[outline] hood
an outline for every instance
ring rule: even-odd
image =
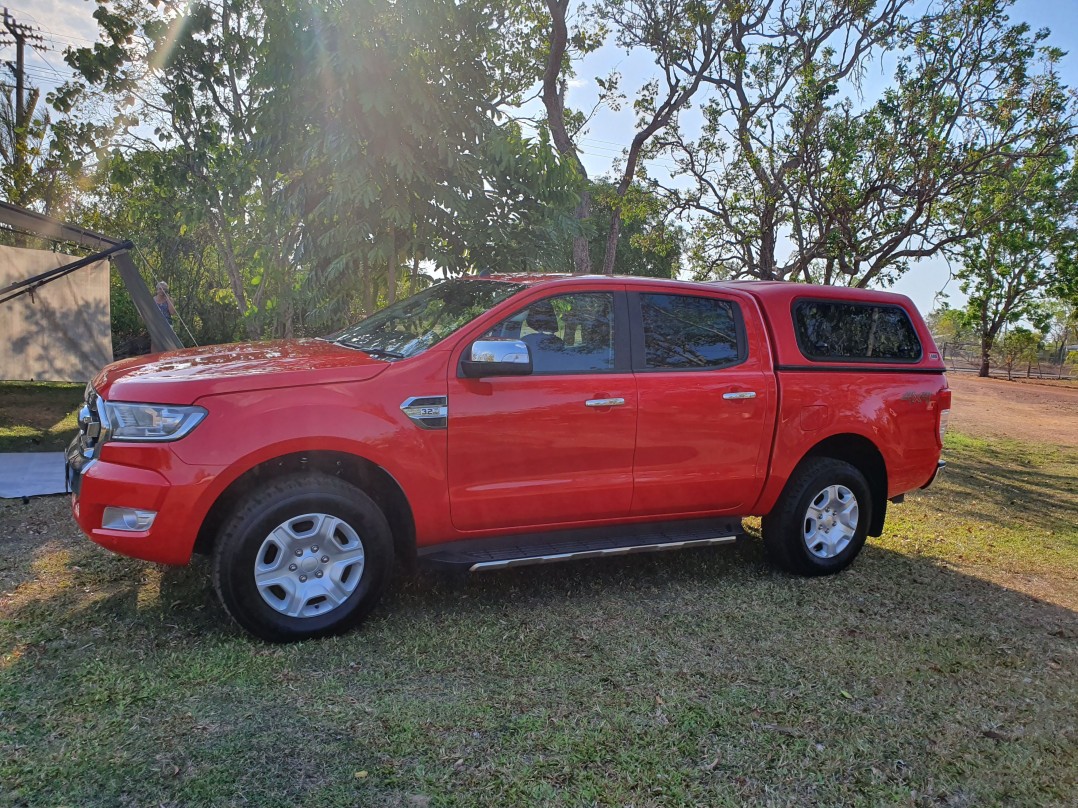
[[[189,404],[204,396],[241,391],[360,381],[372,378],[386,369],[388,363],[357,350],[346,348],[323,340],[303,339],[209,346],[128,359],[107,366],[93,381],[95,388],[105,399],[170,404]]]

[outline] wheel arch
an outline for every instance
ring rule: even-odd
[[[870,536],[878,536],[882,534],[886,516],[888,483],[886,462],[878,447],[870,440],[864,436],[852,433],[842,433],[825,438],[813,446],[799,462],[798,466],[804,463],[806,459],[816,457],[829,457],[849,463],[859,470],[865,477],[872,493],[872,518],[867,531]]]
[[[416,556],[415,525],[411,507],[401,486],[385,469],[361,456],[339,451],[317,450],[292,452],[262,462],[249,469],[234,480],[218,496],[204,518],[196,537],[194,552],[207,555],[212,551],[220,526],[244,496],[250,491],[270,480],[286,475],[313,472],[335,476],[357,487],[369,496],[383,512],[391,530],[396,556],[408,568],[414,566]]]

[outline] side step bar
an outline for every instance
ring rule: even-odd
[[[739,518],[621,525],[616,527],[527,534],[448,543],[420,549],[418,558],[425,563],[476,572],[581,559],[673,550],[733,543],[744,532]]]
[[[736,542],[736,536],[726,536],[700,539],[643,545],[632,545],[591,550],[584,550],[537,556],[474,563],[469,569],[470,572],[511,568],[512,567],[551,563],[572,560],[609,556],[624,555],[641,552],[655,552],[730,543]]]

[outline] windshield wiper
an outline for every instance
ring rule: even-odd
[[[397,359],[406,358],[405,354],[399,352],[373,347],[368,347],[343,339],[338,339],[334,343],[357,350],[359,350],[377,356]]]
[[[373,355],[382,356],[389,358],[406,358],[405,354],[398,352],[377,348],[372,348],[355,346],[360,350]]]

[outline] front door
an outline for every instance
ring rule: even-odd
[[[637,411],[636,380],[629,367],[626,303],[622,292],[607,291],[579,292],[536,299],[483,336],[519,338],[529,346],[533,361],[533,375],[464,379],[451,366],[449,382],[448,451],[449,487],[453,525],[463,531],[518,528],[522,530],[627,516],[631,508]]]

